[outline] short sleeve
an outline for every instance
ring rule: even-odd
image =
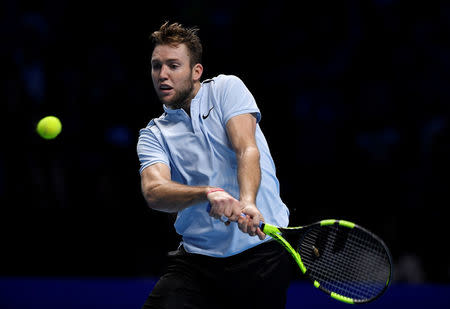
[[[153,132],[148,127],[140,130],[139,137],[137,145],[137,152],[140,163],[140,174],[147,167],[156,163],[164,163],[170,168],[169,160],[167,155],[164,149],[158,140]]]
[[[233,117],[242,114],[248,113],[253,114],[258,122],[260,121],[261,117],[260,111],[253,96],[243,82],[237,77],[232,75],[226,76],[220,75],[221,78],[218,84],[219,89],[220,107],[222,111],[224,126]]]

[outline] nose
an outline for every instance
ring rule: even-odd
[[[166,65],[162,65],[159,73],[159,80],[162,81],[167,80],[168,78],[168,69]]]

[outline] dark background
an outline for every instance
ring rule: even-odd
[[[54,1],[21,1],[5,0],[0,5],[2,43],[0,47],[2,74],[0,178],[0,221],[2,264],[0,276],[155,276],[163,270],[166,252],[175,249],[179,240],[173,230],[171,217],[148,209],[141,195],[136,146],[139,129],[163,112],[151,85],[149,61],[152,48],[147,37],[166,20],[200,28],[199,34],[204,46],[204,80],[222,73],[239,75],[253,94],[262,112],[261,127],[267,138],[277,169],[283,199],[291,211],[291,225],[301,225],[325,218],[347,219],[366,227],[382,237],[391,249],[396,265],[395,280],[410,282],[450,282],[450,259],[448,251],[447,210],[449,203],[449,155],[450,3],[442,1],[420,2],[387,0],[369,1],[262,1],[250,3],[234,0],[218,6],[211,1],[110,2]],[[47,115],[59,116],[63,125],[62,133],[53,141],[42,140],[35,132],[37,121]]]

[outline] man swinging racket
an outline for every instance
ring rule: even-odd
[[[292,270],[291,259],[283,248],[260,230],[258,226],[261,220],[283,227],[288,225],[289,211],[281,199],[274,164],[265,138],[258,124],[261,118],[260,112],[252,95],[240,79],[231,75],[222,75],[200,82],[204,68],[201,63],[202,47],[196,28],[186,28],[177,23],[166,23],[151,35],[154,46],[151,58],[151,72],[153,85],[165,112],[161,116],[152,120],[140,132],[137,150],[140,163],[141,182],[143,195],[150,208],[167,213],[178,213],[174,226],[182,241],[176,253],[170,256],[167,271],[160,279],[142,308],[256,308],[263,306],[267,308],[284,308]],[[223,223],[224,215],[229,220]]]

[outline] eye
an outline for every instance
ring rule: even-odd
[[[153,70],[159,70],[161,67],[161,63],[155,62],[151,64],[152,71]]]
[[[173,63],[172,65],[171,63],[169,67],[174,70],[178,68],[179,66],[179,64]]]

